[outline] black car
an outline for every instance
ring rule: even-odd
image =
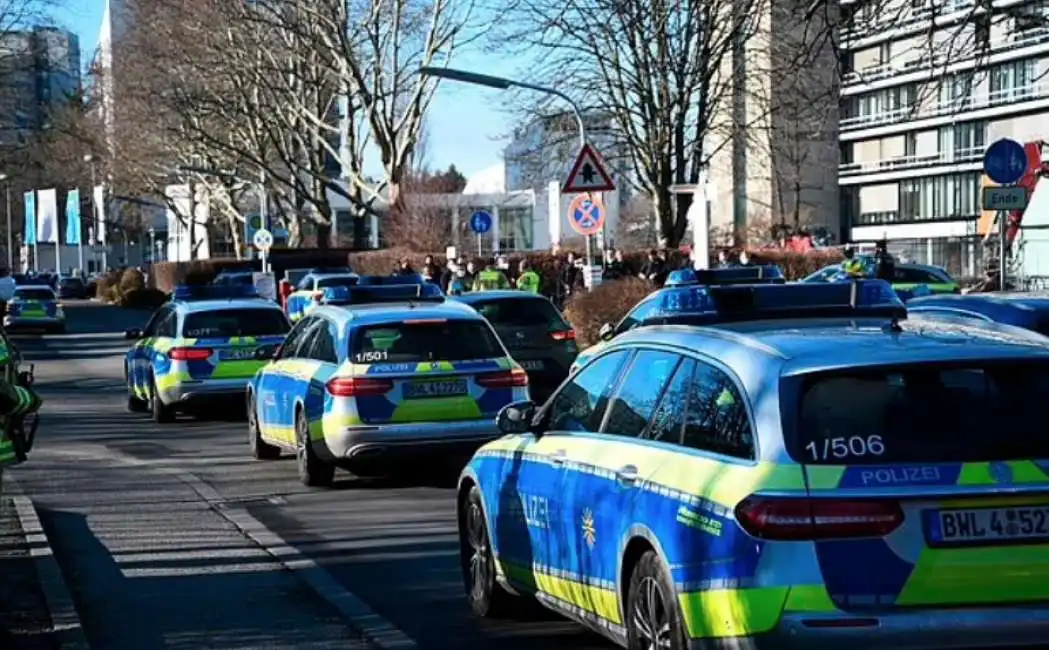
[[[514,359],[528,373],[530,391],[533,401],[542,402],[564,381],[578,353],[575,331],[550,300],[543,296],[514,290],[496,290],[470,293],[449,297],[473,307],[489,321]]]
[[[57,293],[60,299],[84,299],[90,297],[87,286],[81,278],[77,277],[61,277],[58,281]]]

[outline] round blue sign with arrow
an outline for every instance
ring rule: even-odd
[[[469,222],[470,227],[473,232],[479,235],[485,234],[490,231],[493,222],[492,217],[489,213],[483,210],[478,210],[471,215]]]
[[[983,159],[983,166],[985,174],[994,182],[1001,185],[1008,185],[1021,180],[1027,171],[1028,163],[1026,152],[1020,143],[1010,139],[1001,139],[988,146]]]

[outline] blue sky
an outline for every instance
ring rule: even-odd
[[[467,177],[500,161],[506,135],[511,128],[507,118],[498,108],[499,92],[461,84],[443,83],[428,115],[427,158],[431,166],[442,169],[453,163]],[[97,46],[105,0],[64,0],[64,5],[56,14],[57,23],[79,34],[83,59],[87,61]],[[504,66],[492,67],[493,56],[486,54],[466,53],[456,58],[455,67],[493,74],[508,74]]]

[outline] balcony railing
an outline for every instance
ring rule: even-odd
[[[974,148],[976,147],[927,155],[917,155],[901,156],[877,161],[862,163],[847,163],[839,166],[839,175],[843,176],[896,171],[940,165],[955,164],[978,161],[982,159],[985,151],[984,147]]]
[[[903,107],[876,114],[846,118],[840,120],[840,128],[845,129],[863,128],[954,114],[1041,98],[1049,96],[1049,83],[1038,83],[1015,88],[997,90],[987,93],[938,102],[936,105],[922,108],[917,106]]]
[[[900,64],[885,63],[869,67],[859,71],[849,72],[843,76],[843,82],[846,86],[877,81],[883,79],[964,62],[975,58],[980,53],[977,49],[966,48],[966,50],[955,52],[936,52],[926,53],[917,58]],[[1049,28],[1042,27],[1021,32],[1012,33],[993,40],[989,44],[989,51],[991,55],[1049,42]]]
[[[883,225],[888,225],[900,223],[917,223],[940,222],[968,220],[973,220],[979,218],[980,214],[974,211],[956,212],[949,214],[926,216],[911,214],[904,214],[899,211],[882,211],[878,212],[865,212],[852,219],[852,226]]]
[[[934,17],[933,9],[929,6],[918,9],[913,9],[909,16],[901,16],[895,12],[886,12],[890,15],[879,20],[866,21],[857,16],[857,24],[852,28],[843,30],[842,38],[846,42],[863,38],[883,30],[905,28],[929,21]],[[968,10],[976,6],[975,0],[961,0],[950,7],[939,9],[936,13],[936,17],[943,17],[959,12]]]

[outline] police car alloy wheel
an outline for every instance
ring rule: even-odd
[[[491,617],[498,616],[508,610],[513,597],[496,582],[495,560],[483,508],[480,489],[474,485],[464,500],[460,512],[459,530],[461,567],[464,585],[471,609],[479,617]]]
[[[672,581],[662,562],[654,551],[646,551],[635,566],[631,577],[625,610],[628,650],[653,650],[657,649],[682,650],[686,648],[683,622]]]
[[[253,457],[258,460],[273,460],[280,457],[280,449],[263,441],[261,435],[258,420],[257,407],[254,394],[251,394],[247,401],[247,417],[249,436],[249,443]]]
[[[335,467],[333,465],[326,463],[317,456],[310,442],[308,421],[304,412],[300,409],[296,416],[296,454],[299,477],[301,482],[308,487],[323,487],[330,486],[333,481]]]
[[[127,369],[125,364],[125,382],[128,390],[127,403],[126,407],[129,412],[136,413],[144,413],[149,411],[149,405],[148,401],[139,398],[135,396]]]

